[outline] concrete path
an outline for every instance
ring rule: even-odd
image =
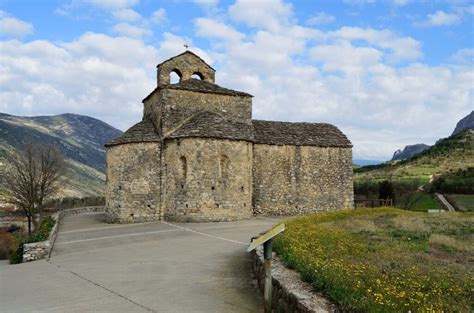
[[[0,312],[216,312],[262,312],[263,303],[251,280],[251,258],[244,250],[252,236],[270,228],[278,220],[265,218],[257,218],[245,221],[221,223],[179,224],[160,222],[143,224],[113,225],[103,223],[104,217],[101,212],[67,217],[61,222],[58,238],[50,261],[39,261],[17,265],[0,264]]]
[[[444,196],[443,194],[437,193],[436,194],[436,195],[438,198],[448,210],[450,212],[455,212],[456,210],[454,208],[447,200]]]

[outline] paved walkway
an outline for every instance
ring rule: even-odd
[[[450,212],[455,212],[456,210],[454,208],[447,200],[444,196],[443,194],[437,193],[436,194],[436,195],[438,198],[448,210]]]
[[[261,312],[263,306],[261,297],[252,284],[251,273],[251,258],[244,250],[252,236],[271,227],[277,220],[265,218],[257,218],[245,221],[220,223],[180,224],[161,222],[141,224],[113,225],[103,223],[103,213],[94,213],[67,217],[61,222],[58,238],[50,261],[39,261],[17,265],[0,265],[0,312],[216,312]]]

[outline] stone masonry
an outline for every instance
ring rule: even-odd
[[[192,52],[187,51],[157,65],[158,86],[143,100],[144,112],[142,121],[133,126],[120,137],[107,144],[107,175],[106,212],[108,222],[139,222],[166,219],[180,221],[223,221],[249,218],[253,214],[276,215],[293,215],[353,207],[352,166],[352,145],[345,135],[333,125],[318,123],[293,123],[252,120],[252,98],[250,94],[221,87],[215,84],[215,70]],[[180,77],[180,82],[172,84],[169,77],[173,71]]]

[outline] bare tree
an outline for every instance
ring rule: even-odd
[[[28,219],[28,232],[31,236],[31,225],[35,215],[41,211],[46,200],[51,196],[58,191],[59,187],[58,181],[64,172],[64,159],[60,152],[55,148],[49,145],[38,145],[28,142],[25,150],[12,157],[9,158],[10,168],[6,171],[3,183],[6,194],[6,200],[11,203],[17,205]]]

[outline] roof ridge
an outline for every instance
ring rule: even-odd
[[[189,50],[187,50],[179,54],[169,58],[163,61],[156,66],[157,67],[161,66],[163,64],[179,57],[186,54],[190,54],[196,57],[213,70],[216,71],[212,66],[208,64],[205,60],[195,53]]]
[[[252,122],[263,122],[289,124],[298,124],[317,125],[325,125],[332,126],[338,128],[334,125],[329,123],[319,122],[308,122],[302,121],[304,122],[283,121],[267,120],[252,119]]]

